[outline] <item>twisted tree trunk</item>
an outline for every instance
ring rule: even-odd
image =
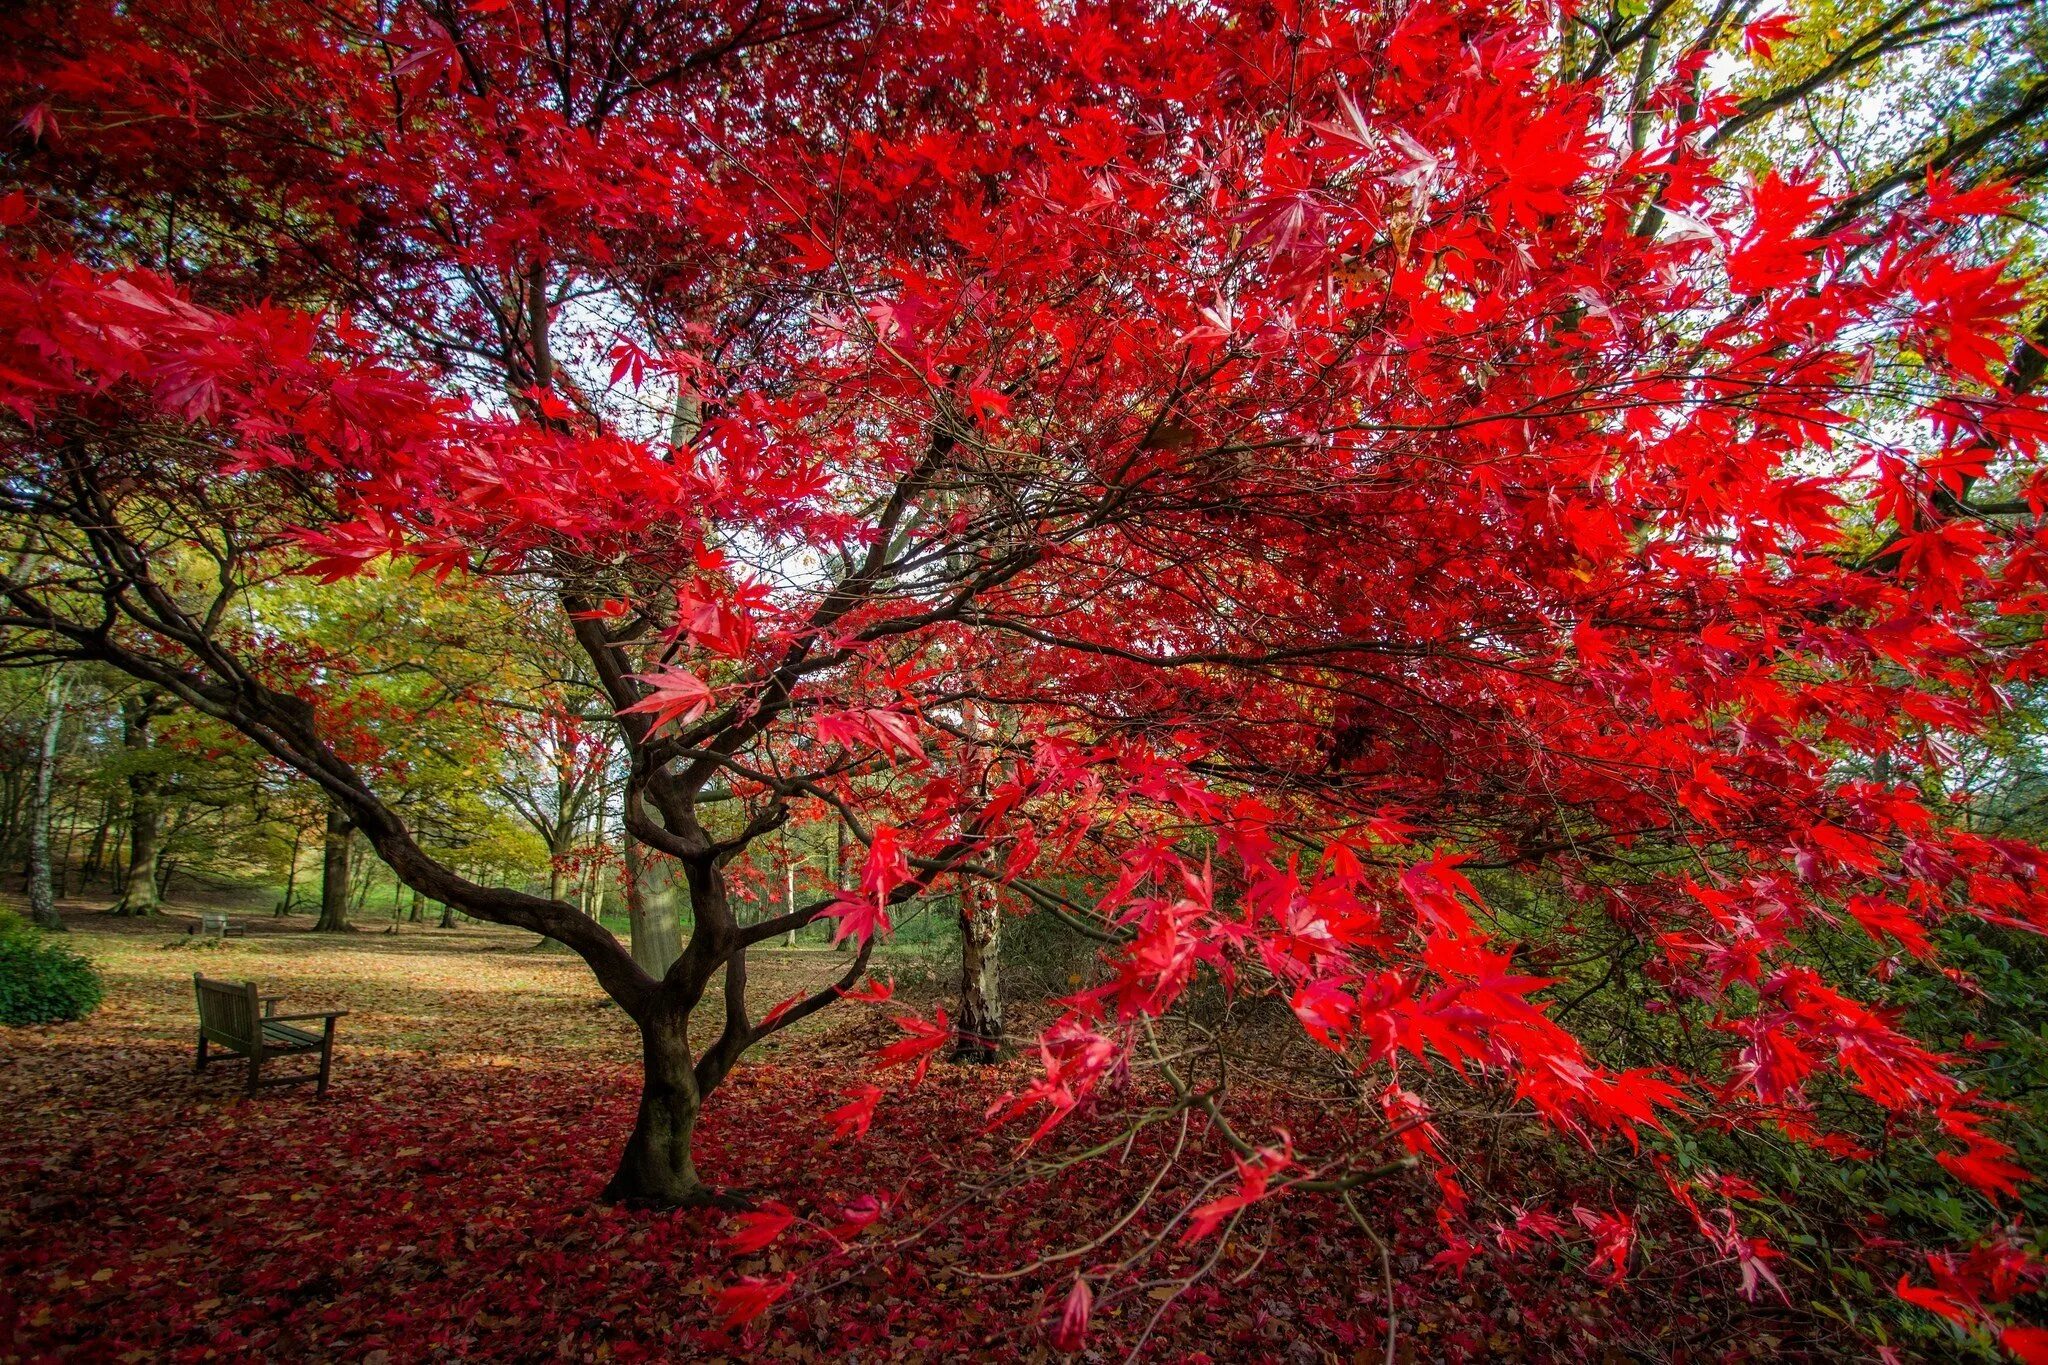
[[[634,1125],[615,1172],[604,1192],[605,1199],[636,1205],[671,1207],[714,1203],[715,1193],[701,1181],[694,1164],[692,1142],[703,1099],[687,1040],[687,1013],[659,1006],[640,1022],[643,1046],[642,1091]]]

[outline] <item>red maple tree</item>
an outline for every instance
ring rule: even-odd
[[[2017,290],[1997,266],[1947,255],[1947,227],[2003,201],[1934,188],[1907,209],[1829,227],[1830,200],[1794,177],[1729,182],[1697,148],[1727,108],[1697,87],[1649,92],[1656,137],[1615,137],[1624,89],[1554,80],[1549,16],[1489,0],[1315,9],[1284,4],[650,5],[634,0],[287,6],[216,0],[49,4],[3,68],[13,142],[0,287],[0,377],[14,539],[4,624],[14,657],[103,659],[235,726],[343,803],[396,874],[423,894],[566,943],[643,1032],[645,1093],[608,1194],[669,1205],[708,1199],[690,1142],[699,1107],[751,1045],[855,990],[891,906],[958,878],[1103,936],[1109,969],[1040,1040],[1044,1077],[1004,1110],[1048,1130],[1147,1074],[1214,1123],[1238,1165],[1188,1227],[1199,1238],[1288,1188],[1347,1193],[1401,1153],[1432,1166],[1454,1215],[1467,1191],[1412,1073],[1446,1065],[1590,1142],[1702,1122],[1856,1150],[1814,1088],[1839,1084],[1993,1198],[2025,1177],[1948,1059],[1802,948],[1813,931],[1854,921],[1883,955],[1931,953],[1927,930],[1952,915],[2048,930],[2041,849],[1968,833],[1940,809],[1944,737],[1976,729],[2044,665],[2040,352],[2013,345]],[[468,882],[420,851],[388,798],[341,756],[319,689],[221,606],[259,565],[346,576],[387,555],[557,606],[606,692],[631,759],[631,831],[684,868],[695,932],[660,981],[572,905]],[[1382,1126],[1308,1149],[1239,1134],[1220,1086],[1150,1044],[1198,982],[1277,999],[1368,1091]],[[1614,1070],[1590,1052],[1549,987],[1593,922],[1622,930],[1628,1007],[1690,1022],[1687,1063]],[[838,820],[866,852],[855,886],[742,928],[723,869],[796,816]],[[824,915],[862,945],[841,980],[756,1018],[746,950]],[[1675,1173],[1670,1189],[1755,1286],[1771,1254]],[[1471,878],[1500,869],[1554,879],[1569,903],[1547,916],[1490,904]],[[1573,1213],[1617,1275],[1633,1235],[1625,1214]],[[921,1070],[954,1033],[941,1014],[884,1054]],[[722,971],[723,1029],[693,1041],[685,1021]],[[826,1119],[857,1136],[878,1098],[871,1090]],[[774,1283],[733,1289],[734,1318],[765,1308]],[[1092,1297],[1078,1281],[1063,1333],[1083,1329]]]

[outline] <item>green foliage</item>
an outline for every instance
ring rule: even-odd
[[[999,948],[1002,987],[1006,996],[1022,1000],[1049,1000],[1068,995],[1099,978],[1104,944],[1086,937],[1048,912],[1036,912],[1005,917]]]
[[[55,941],[10,912],[0,911],[0,1022],[18,1026],[73,1021],[89,1015],[100,1003],[104,995],[98,973],[87,958]]]

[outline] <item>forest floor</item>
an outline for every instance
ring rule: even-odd
[[[311,935],[306,920],[247,917],[248,934],[201,947],[180,916],[129,922],[71,906],[69,943],[100,964],[108,1000],[89,1020],[50,1028],[0,1029],[0,1360],[348,1360],[380,1365],[426,1359],[911,1361],[1052,1359],[1048,1331],[1083,1259],[995,1279],[1112,1223],[1151,1168],[1046,1174],[962,1201],[961,1174],[1014,1169],[1015,1136],[986,1132],[981,1115],[995,1095],[1026,1082],[1029,1061],[973,1070],[941,1064],[914,1090],[898,1071],[866,1137],[836,1142],[824,1113],[869,1077],[866,1054],[900,1034],[873,1006],[830,1009],[758,1050],[712,1099],[697,1141],[706,1178],[792,1207],[800,1221],[761,1254],[737,1255],[721,1243],[735,1216],[718,1212],[640,1213],[596,1202],[636,1104],[634,1030],[572,956],[532,949],[533,936],[485,926]],[[1722,1325],[1646,1310],[1564,1265],[1537,1279],[1436,1269],[1423,1191],[1389,1190],[1378,1205],[1394,1241],[1389,1264],[1331,1208],[1290,1200],[1196,1278],[1212,1247],[1166,1248],[1135,1290],[1099,1303],[1083,1360],[1379,1362],[1388,1350],[1384,1272],[1394,1272],[1394,1360],[1701,1359],[1773,1354],[1775,1339],[1752,1324],[1739,1342]],[[193,971],[284,995],[287,1012],[344,1007],[330,1097],[299,1086],[244,1099],[239,1061],[192,1072]],[[756,997],[766,1003],[831,978],[834,953],[757,951]],[[755,1323],[721,1331],[716,1294],[748,1277],[790,1287]],[[825,1230],[867,1195],[888,1211],[860,1232]]]

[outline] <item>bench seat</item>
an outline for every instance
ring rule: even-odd
[[[321,1035],[287,1025],[266,1020],[263,1024],[264,1045],[267,1052],[276,1053],[298,1052],[319,1049],[324,1043]]]

